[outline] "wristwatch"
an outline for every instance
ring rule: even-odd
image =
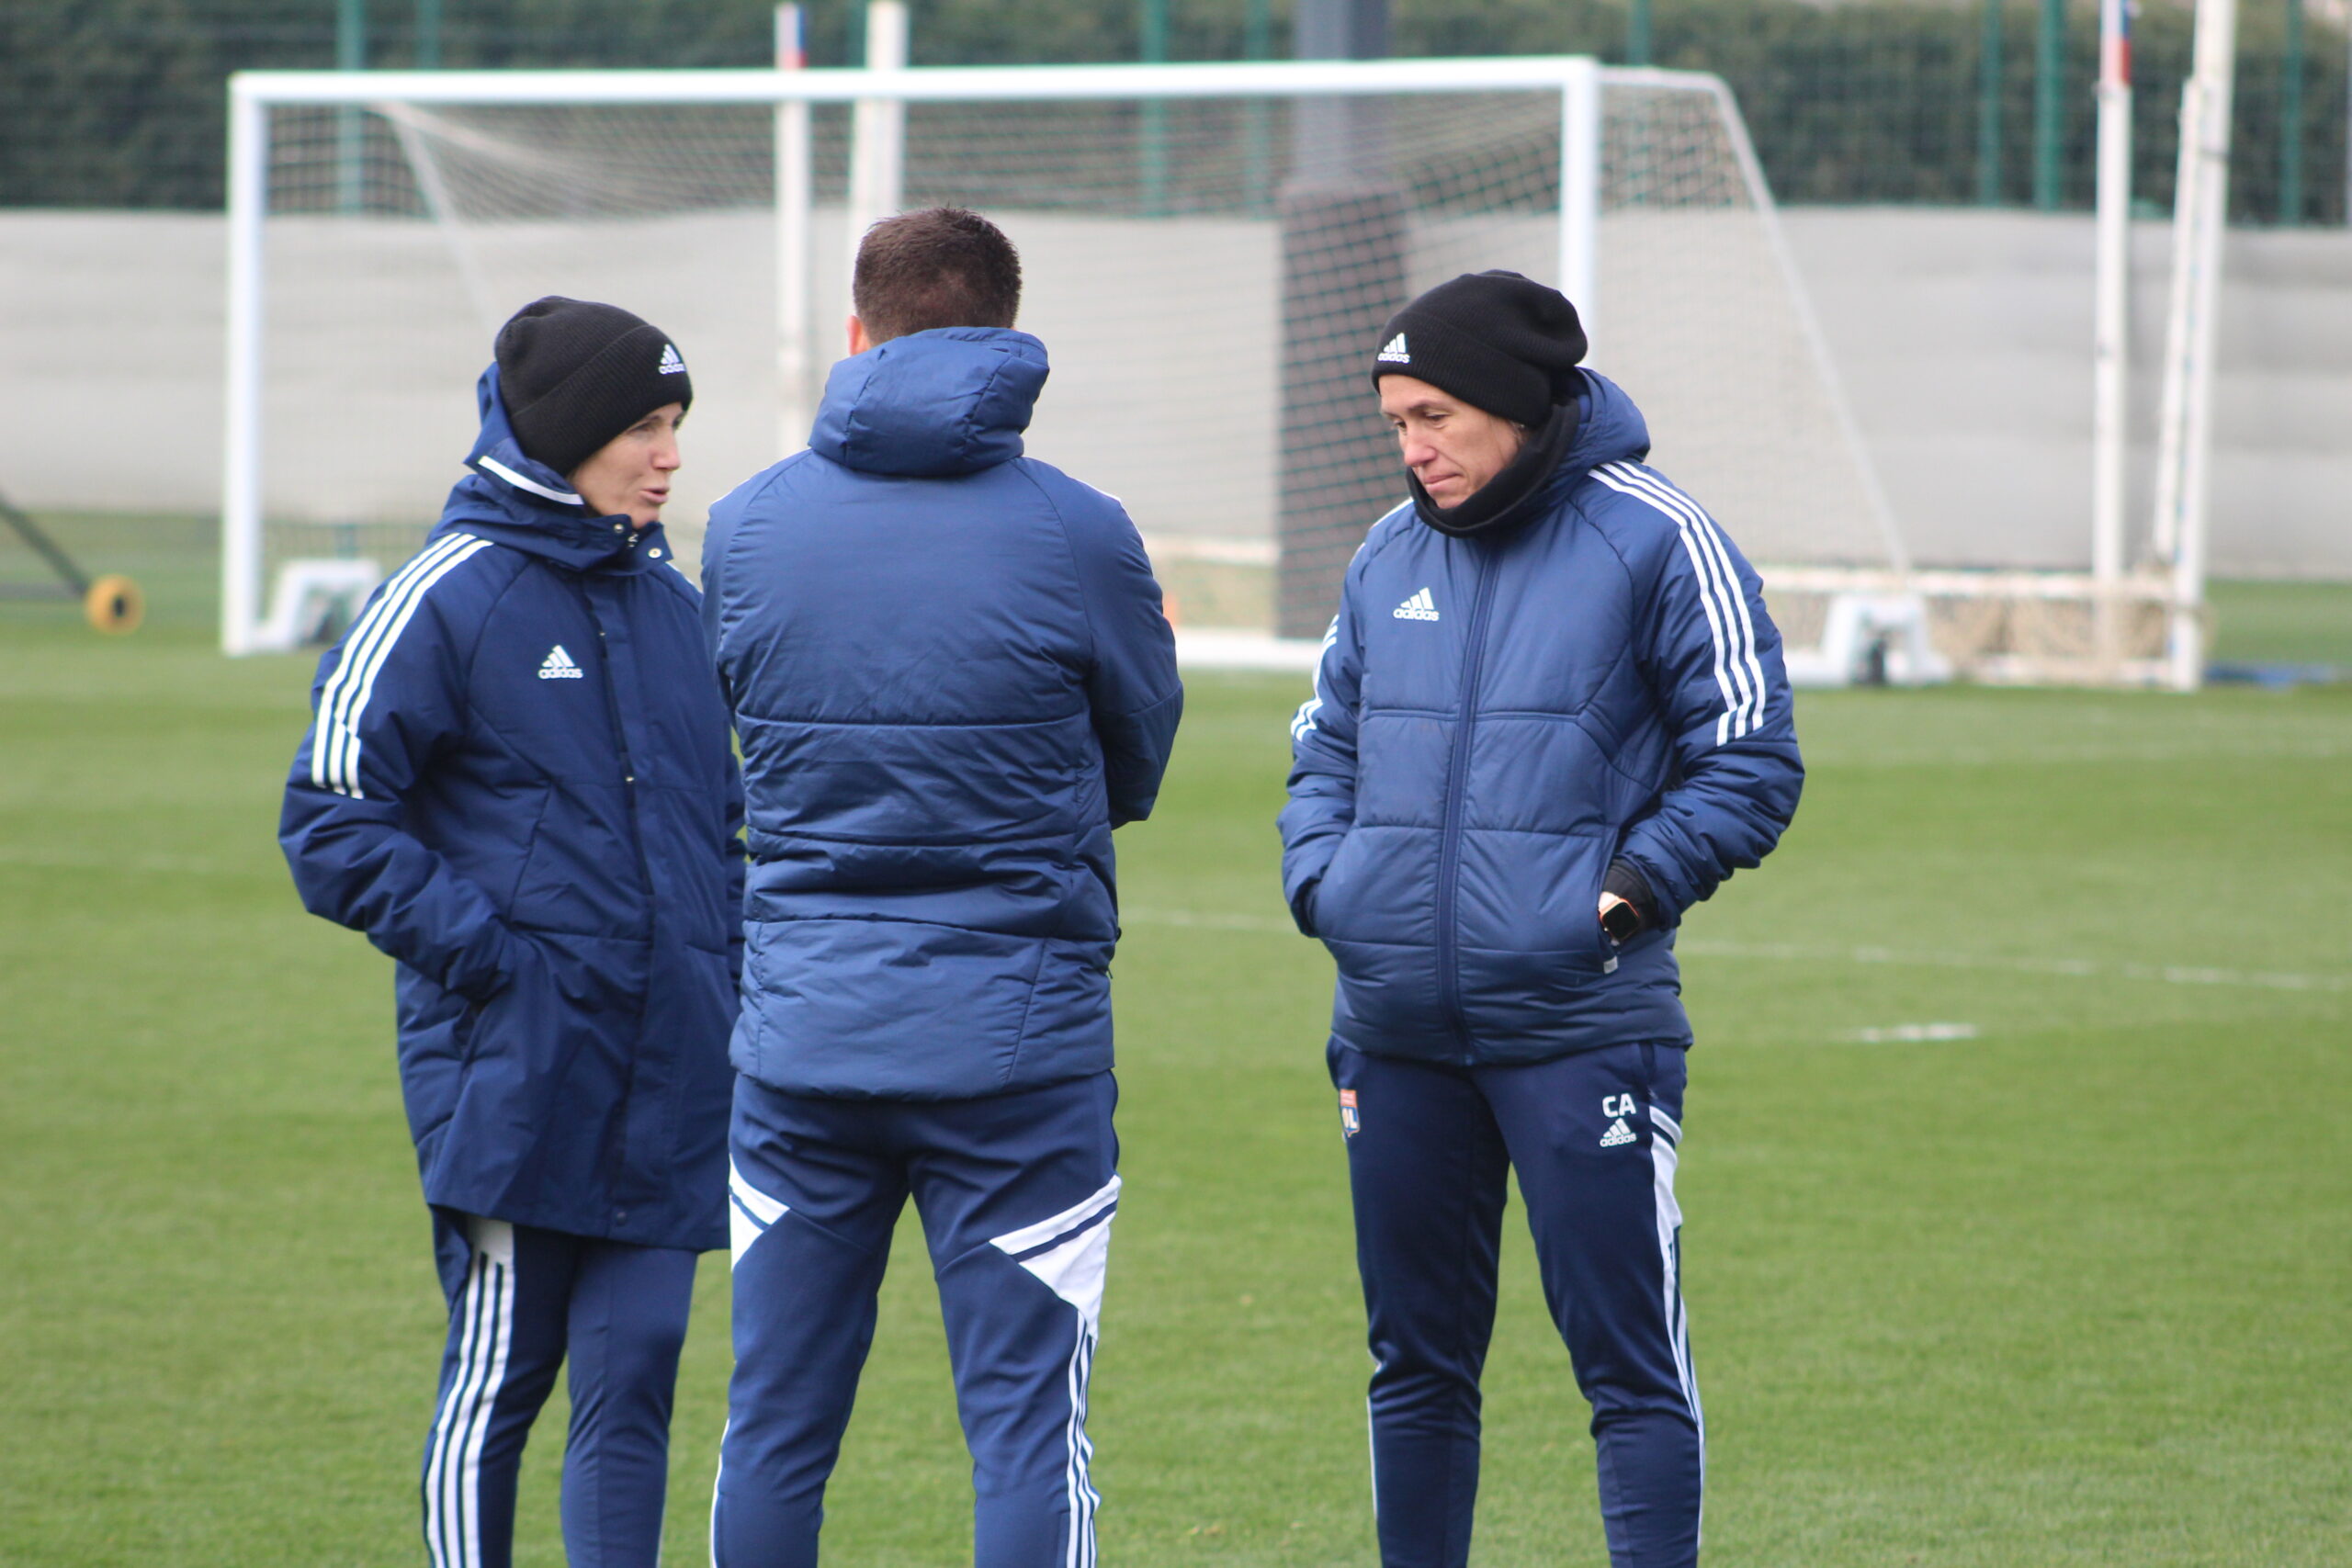
[[[1612,944],[1621,946],[1638,933],[1642,925],[1642,915],[1633,903],[1612,893],[1604,893],[1600,903],[1599,919],[1602,930]]]

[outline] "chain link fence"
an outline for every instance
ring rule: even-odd
[[[1578,52],[1720,73],[1735,89],[1775,192],[1784,203],[2087,208],[2093,186],[2097,6],[2080,0],[1394,0],[1392,50],[1405,56]],[[0,207],[216,209],[221,201],[225,74],[242,67],[756,67],[772,60],[772,8],[766,0],[11,0],[0,12]],[[2343,225],[2346,216],[2346,0],[2243,0],[2231,207],[2240,223]],[[1182,61],[1288,54],[1287,0],[914,0],[911,51],[916,64],[1131,61],[1148,47]],[[2180,85],[2189,62],[2191,14],[2186,0],[2142,0],[2136,33],[2135,190],[2150,210],[2170,205]],[[861,53],[862,0],[807,0],[811,62],[842,64]]]

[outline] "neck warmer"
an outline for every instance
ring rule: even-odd
[[[1538,509],[1531,504],[1569,448],[1579,423],[1578,398],[1574,395],[1554,407],[1546,424],[1524,441],[1516,454],[1489,481],[1454,508],[1440,508],[1411,472],[1406,475],[1417,514],[1425,525],[1450,536],[1459,537],[1510,529],[1530,520]]]

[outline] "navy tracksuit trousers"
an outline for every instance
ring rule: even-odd
[[[1466,1067],[1366,1055],[1334,1043],[1329,1054],[1345,1134],[1374,1371],[1369,1392],[1378,1536],[1384,1568],[1462,1568],[1467,1560],[1479,1466],[1481,1373],[1495,1318],[1498,1249],[1509,1172],[1516,1169],[1538,1256],[1545,1296],[1593,1415],[1601,1509],[1613,1568],[1685,1568],[1698,1559],[1704,1435],[1679,1290],[1679,1212],[1673,1187],[1687,1061],[1681,1048],[1631,1044],[1520,1066]]]
[[[793,1096],[739,1077],[730,1135],[735,1367],[712,1525],[715,1568],[808,1568],[817,1562],[823,1498],[875,1330],[877,1297],[896,1223],[910,1195],[920,1212],[943,1310],[961,1422],[974,1462],[977,1568],[1092,1568],[1096,1503],[1084,1417],[1117,1182],[1114,1077],[1105,1074],[979,1099],[923,1102]]]
[[[567,1562],[573,1568],[653,1568],[659,1559],[673,1391],[690,1311],[696,1257],[692,1251],[631,1246],[435,1209],[435,1258],[448,1303],[449,1325],[435,1419],[426,1446],[423,1480],[424,1535],[432,1568],[505,1568],[511,1560],[517,1473],[530,1427],[567,1359],[571,1413],[561,1480],[560,1508]]]

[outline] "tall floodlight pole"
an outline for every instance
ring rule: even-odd
[[[858,99],[853,112],[853,139],[846,243],[849,268],[844,278],[853,276],[856,252],[867,229],[875,222],[899,210],[903,203],[904,99]],[[865,62],[868,71],[903,70],[908,61],[909,25],[906,0],[871,0],[865,9]]]
[[[1281,342],[1275,618],[1278,636],[1320,637],[1336,607],[1344,570],[1370,524],[1395,504],[1404,491],[1394,446],[1375,414],[1365,370],[1380,326],[1406,302],[1406,192],[1390,173],[1384,104],[1336,96],[1299,100],[1295,107],[1291,170],[1279,193]],[[1386,0],[1298,0],[1294,12],[1295,51],[1300,60],[1376,59],[1387,53]]]
[[[2153,532],[2155,552],[2172,570],[2166,658],[2168,683],[2185,691],[2196,688],[2202,677],[2202,608],[2212,385],[2226,222],[2236,14],[2236,0],[2198,0],[2192,70],[2183,90],[2166,340]]]
[[[2094,367],[2093,575],[2098,590],[2095,611],[2097,652],[2102,667],[2111,670],[2120,655],[2117,592],[2125,567],[2125,477],[2127,450],[2132,154],[2132,0],[2101,0],[2099,72],[2097,92],[2098,134]]]
[[[777,451],[795,452],[807,443],[813,416],[809,393],[815,351],[812,313],[813,273],[813,183],[811,164],[810,105],[804,99],[778,101],[774,112],[776,271],[776,364],[778,408]],[[782,3],[775,11],[775,60],[778,72],[799,71],[807,65],[805,19],[800,5]]]

